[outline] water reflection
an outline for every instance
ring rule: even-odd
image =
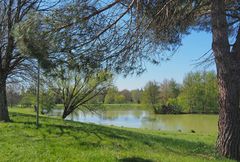
[[[134,128],[141,128],[157,130],[177,131],[188,132],[194,131],[200,133],[204,133],[208,134],[217,132],[217,115],[195,115],[197,114],[189,115],[156,115],[146,110],[111,110],[105,111],[95,113],[87,112],[84,113],[80,111],[76,111],[67,117],[67,120],[71,120],[76,121],[106,125],[111,125],[127,127]],[[63,112],[60,110],[54,110],[48,115],[60,116]]]

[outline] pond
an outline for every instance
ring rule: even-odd
[[[123,127],[136,128],[140,128],[156,130],[176,131],[187,132],[192,132],[208,134],[217,133],[217,125],[218,115],[194,114],[169,115],[157,115],[147,110],[142,110],[134,109],[132,110],[110,110],[98,112],[97,113],[77,111],[68,116],[66,119],[75,121],[105,125],[111,125]],[[62,110],[53,110],[48,114],[54,116],[62,116]]]

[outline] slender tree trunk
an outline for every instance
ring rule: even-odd
[[[39,115],[40,103],[39,99],[40,101],[40,68],[39,59],[37,62],[38,66],[37,64],[38,67],[37,72],[37,93],[36,97],[37,95],[36,102],[37,100],[36,109],[37,107],[36,112],[36,127],[39,128]]]
[[[10,120],[8,112],[7,102],[6,89],[6,78],[4,77],[0,77],[0,121],[7,122],[11,121]]]
[[[217,69],[217,73],[219,89],[219,107],[220,105],[219,115],[218,130],[217,149],[220,154],[226,157],[233,159],[240,160],[240,110],[239,106],[240,76],[240,52],[239,48],[240,34],[240,29],[234,45],[231,49],[228,38],[228,27],[225,12],[225,0],[212,0],[212,24],[213,42],[212,46],[215,58]]]

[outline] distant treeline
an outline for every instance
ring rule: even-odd
[[[212,71],[208,72],[191,72],[186,75],[183,80],[182,84],[177,83],[173,78],[169,80],[165,79],[163,82],[159,83],[155,81],[149,81],[142,89],[128,90],[124,90],[120,91],[114,86],[110,87],[107,91],[103,92],[88,102],[90,104],[142,104],[153,109],[157,113],[218,113],[218,100],[217,102],[218,95],[216,74]],[[35,104],[36,100],[35,93],[36,95],[36,89],[34,85],[26,89],[17,90],[13,86],[8,87],[7,96],[8,94],[8,102],[11,107],[13,105],[32,106]],[[62,99],[52,92],[47,90],[42,90],[41,95],[41,107],[48,108],[52,108],[58,104],[62,104]]]
[[[215,72],[211,71],[207,72],[203,72],[191,72],[186,75],[183,80],[183,84],[178,84],[174,79],[168,80],[167,79],[160,83],[153,81],[148,82],[143,89],[137,89],[129,91],[130,90],[126,90],[118,91],[117,87],[113,87],[109,88],[106,94],[98,96],[96,99],[91,102],[101,102],[107,104],[122,104],[127,103],[144,104],[154,109],[156,113],[218,113],[218,100],[217,102],[218,94],[217,81]]]

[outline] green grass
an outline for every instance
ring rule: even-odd
[[[185,133],[176,133],[138,129],[123,128],[111,127],[67,121],[63,121],[58,118],[53,118],[41,116],[40,120],[41,124],[39,129],[35,129],[35,118],[33,110],[29,109],[10,109],[10,114],[13,121],[12,123],[0,123],[0,161],[24,161],[35,162],[64,161],[71,162],[78,161],[83,162],[87,161],[106,162],[154,162],[186,162],[191,161],[195,162],[210,161],[214,161],[218,162],[231,160],[223,159],[216,155],[214,147],[215,144],[216,134],[210,135],[204,135]]]

